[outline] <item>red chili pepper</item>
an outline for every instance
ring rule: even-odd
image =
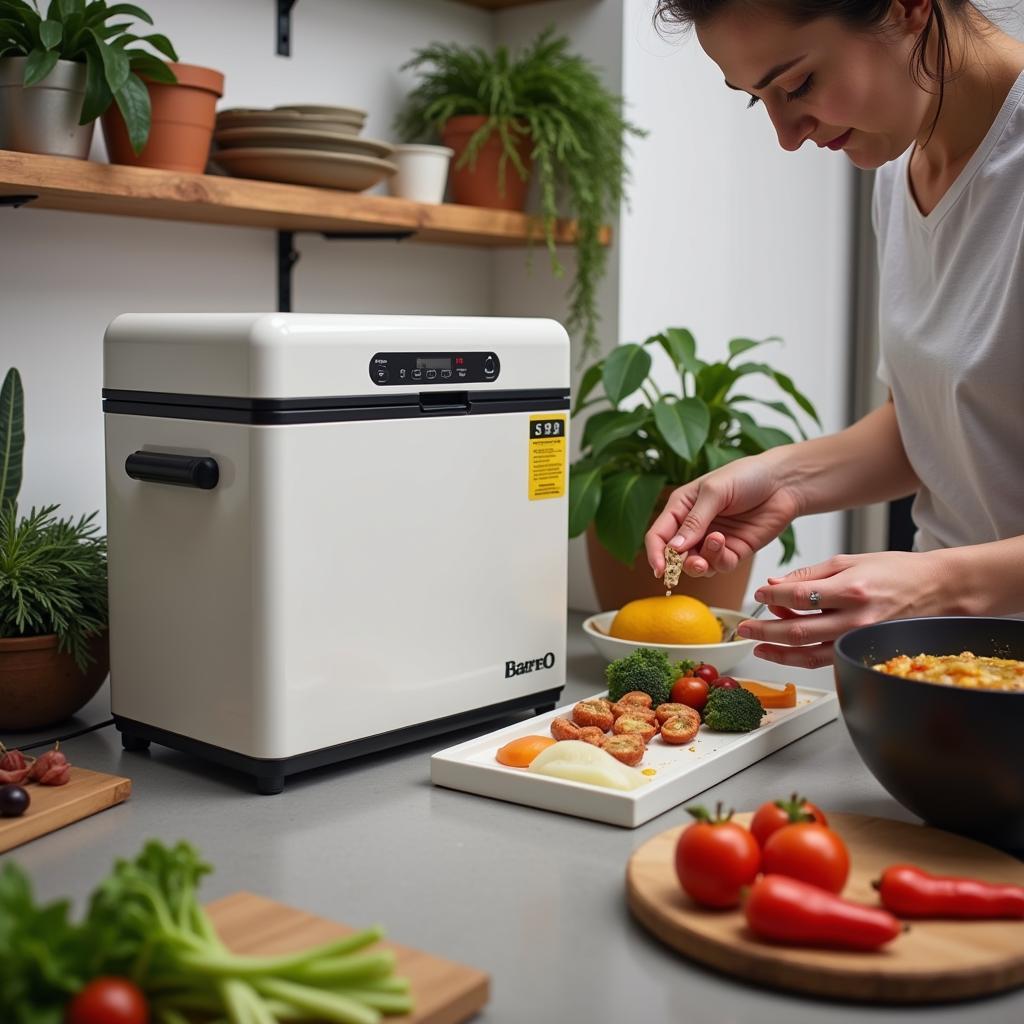
[[[968,878],[933,875],[911,865],[900,864],[888,867],[875,885],[886,908],[903,917],[965,918],[970,919],[1024,918],[1024,887],[988,883]]]
[[[875,949],[897,937],[905,927],[887,911],[850,902],[816,886],[786,876],[769,874],[761,877],[751,888],[744,908],[747,921],[752,931],[760,937],[791,944],[819,947],[865,950]]]

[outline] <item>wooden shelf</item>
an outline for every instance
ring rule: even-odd
[[[100,214],[298,231],[371,233],[413,232],[416,241],[488,247],[524,245],[543,237],[538,219],[524,214],[450,204],[421,204],[398,198],[220,176],[185,174],[0,150],[0,199],[26,195],[37,196],[27,208],[57,209]],[[576,239],[573,222],[559,222],[556,238],[560,244],[570,244]],[[603,244],[610,242],[610,229],[604,229]]]

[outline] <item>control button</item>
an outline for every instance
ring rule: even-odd
[[[378,384],[384,384],[388,382],[389,378],[389,373],[386,366],[376,366],[374,369],[374,378]]]
[[[492,356],[488,355],[484,360],[483,367],[484,373],[488,375],[492,375],[496,372],[496,368],[494,360]]]
[[[423,371],[420,369],[415,369],[411,371],[411,375],[413,380],[418,380],[422,379]]]
[[[467,374],[466,368],[458,368],[456,371],[458,378],[462,379],[466,378]]]
[[[452,374],[452,370],[441,370],[441,379],[447,379],[451,378]]]
[[[399,372],[399,376],[401,380],[405,380],[406,376],[407,376],[407,372],[406,368],[402,367]]]
[[[426,376],[427,380],[434,380],[437,376],[437,371],[432,369],[427,369]]]

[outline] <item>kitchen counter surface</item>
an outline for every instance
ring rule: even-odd
[[[625,904],[624,869],[631,852],[656,833],[689,820],[681,806],[633,831],[433,787],[429,780],[430,753],[511,722],[512,718],[290,779],[282,796],[258,796],[236,775],[154,745],[148,754],[125,754],[112,726],[64,745],[73,763],[133,778],[133,796],[128,802],[7,853],[29,871],[41,898],[71,897],[80,902],[119,856],[133,856],[148,837],[191,840],[217,868],[202,889],[207,900],[245,889],[351,925],[382,923],[393,940],[483,969],[492,975],[492,998],[480,1024],[642,1021],[696,1024],[818,1024],[822,1022],[967,1021],[995,1024],[1024,1020],[1024,991],[968,1003],[912,1008],[864,1006],[808,999],[753,987],[693,964],[657,942],[633,921]],[[828,810],[915,820],[883,791],[863,766],[840,720],[827,725],[702,794],[699,802],[752,810],[764,800],[800,790]],[[582,616],[571,617],[565,703],[590,694],[603,686],[603,663],[579,631]],[[736,673],[832,689],[831,671],[793,672],[752,659]],[[109,717],[106,687],[76,720],[85,725]],[[29,736],[2,738],[27,745]]]

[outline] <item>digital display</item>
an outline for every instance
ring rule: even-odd
[[[446,370],[450,371],[452,368],[452,361],[451,357],[435,358],[416,357],[416,368],[424,370]]]

